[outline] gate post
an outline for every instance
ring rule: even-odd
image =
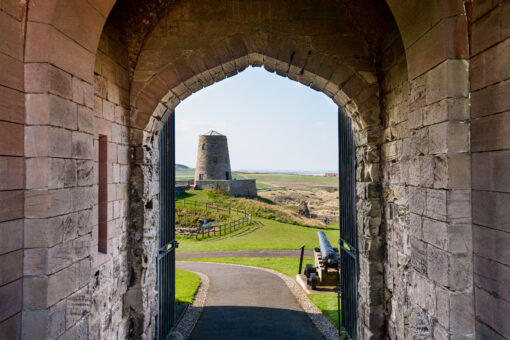
[[[157,258],[158,290],[158,297],[159,307],[157,327],[157,333],[158,339],[167,339],[175,326],[175,249],[178,245],[175,239],[175,111],[169,112],[169,117],[162,130],[160,140],[160,212],[159,249]]]
[[[358,294],[357,290],[359,270],[357,244],[356,211],[355,156],[355,147],[352,126],[352,120],[339,108],[338,122],[339,150],[339,196],[340,256],[340,286],[342,311],[341,316],[341,323],[344,331],[350,339],[358,339],[358,332],[357,328],[358,318]]]

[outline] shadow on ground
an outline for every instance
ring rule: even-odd
[[[306,313],[292,310],[273,308],[238,306],[213,306],[204,308],[202,314],[196,327],[192,333],[189,339],[198,340],[209,339],[236,340],[241,339],[245,340],[250,339],[305,339],[309,340],[318,339],[324,339],[321,334],[310,321]]]

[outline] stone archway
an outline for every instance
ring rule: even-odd
[[[25,150],[19,154],[25,164],[25,183],[16,199],[16,209],[25,213],[5,216],[4,220],[19,220],[24,231],[24,272],[15,280],[23,298],[1,323],[20,331],[22,318],[26,336],[32,332],[52,337],[94,330],[90,337],[150,333],[155,299],[148,255],[157,214],[149,209],[154,190],[149,184],[156,173],[148,164],[156,164],[158,154],[151,152],[152,137],[160,122],[163,103],[176,102],[210,82],[238,71],[249,64],[260,65],[325,92],[359,120],[358,160],[366,160],[366,166],[358,167],[358,211],[375,213],[359,216],[359,249],[367,256],[361,263],[360,294],[360,336],[365,337],[386,333],[392,338],[420,335],[440,337],[474,334],[471,250],[471,210],[469,173],[453,171],[470,167],[468,86],[467,51],[467,13],[461,1],[387,1],[391,12],[379,1],[314,2],[314,11],[296,5],[294,14],[305,18],[312,13],[329,17],[321,6],[343,12],[345,29],[361,40],[361,58],[345,58],[346,72],[334,73],[329,54],[321,55],[314,52],[344,47],[348,41],[337,37],[340,44],[317,41],[310,49],[311,37],[288,45],[274,33],[271,44],[259,45],[269,36],[260,34],[236,37],[216,51],[210,51],[201,56],[191,53],[178,60],[178,77],[168,83],[172,69],[164,73],[143,78],[143,48],[150,47],[151,35],[163,34],[156,28],[165,18],[199,12],[200,2],[177,13],[178,2],[166,2],[122,0],[112,12],[115,1],[29,1],[28,10],[7,8],[9,26],[17,32],[8,38],[15,46],[23,36],[24,49],[18,54],[7,51],[9,65],[3,84],[26,97],[16,108],[25,107],[25,121],[14,121],[25,131],[14,139]],[[111,221],[108,227],[118,232],[111,240],[115,250],[110,257],[99,259],[94,249],[97,198],[94,177],[94,144],[99,135],[108,137],[112,172]],[[250,23],[275,14],[259,3],[249,8],[231,6],[229,16],[247,11]],[[192,22],[177,27],[167,26],[164,31],[179,36],[179,29],[195,29]],[[273,25],[272,29],[298,31],[301,26]],[[11,79],[25,79],[24,89]],[[205,63],[213,54],[217,62]],[[51,319],[59,326],[49,327]],[[70,172],[59,173],[60,167]],[[92,302],[81,305],[77,301]]]
[[[369,322],[367,330],[376,334],[382,333],[384,317],[384,306],[382,298],[374,299],[367,291],[378,292],[383,291],[382,260],[382,249],[384,242],[380,226],[382,219],[382,199],[380,185],[380,145],[382,140],[381,109],[379,98],[380,89],[376,66],[371,57],[371,50],[363,36],[345,20],[345,24],[333,25],[339,18],[333,5],[324,3],[324,17],[314,18],[312,10],[303,4],[302,10],[310,15],[311,24],[296,14],[284,14],[286,6],[277,6],[260,15],[256,22],[263,30],[250,28],[249,24],[240,27],[246,32],[237,32],[235,28],[240,18],[246,17],[252,8],[244,8],[232,18],[225,18],[222,11],[210,15],[207,4],[198,4],[193,15],[189,4],[180,3],[171,10],[179,14],[170,15],[161,22],[147,38],[146,44],[140,54],[133,74],[131,126],[133,138],[130,143],[135,146],[138,163],[134,168],[132,182],[140,185],[131,209],[144,210],[144,216],[151,216],[145,221],[140,221],[136,230],[148,230],[159,214],[153,203],[150,209],[144,209],[148,202],[157,202],[156,192],[151,189],[157,187],[158,170],[155,166],[158,155],[158,132],[166,119],[164,113],[173,110],[179,102],[200,89],[222,79],[235,75],[249,66],[263,66],[269,71],[302,83],[329,96],[353,118],[357,145],[358,220],[363,234],[361,286],[360,302],[363,318],[368,313]],[[225,20],[213,35],[218,37],[209,39],[208,30],[197,31],[202,10],[207,14],[207,26],[212,27]],[[145,258],[153,258],[154,246],[145,244],[139,253],[148,254]],[[155,272],[155,263],[151,262],[139,267],[140,273]],[[273,26],[282,27],[287,24],[291,25],[290,33],[274,31]],[[300,30],[313,32],[310,37],[300,36]],[[256,8],[272,7],[268,4],[259,3]],[[344,48],[333,44],[339,39]],[[180,31],[179,36],[171,33],[173,29]],[[282,21],[274,24],[273,16]],[[143,300],[139,299],[138,306],[143,306]],[[395,43],[395,52],[401,46]],[[145,309],[133,306],[133,310]],[[327,31],[335,26],[333,32]]]

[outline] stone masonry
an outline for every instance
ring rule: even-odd
[[[229,194],[230,196],[239,197],[257,197],[256,180],[252,179],[247,179],[245,180],[211,180],[195,181],[195,189],[200,190],[204,190],[217,189]]]
[[[200,136],[199,137],[195,175],[195,184],[194,188],[199,190],[218,189],[232,196],[241,196],[252,197],[257,196],[256,180],[232,180],[232,176],[228,148],[227,137],[215,131],[212,130]]]
[[[245,70],[248,66],[261,67],[326,94],[352,118],[356,145],[356,183],[359,262],[358,319],[359,339],[509,339],[510,223],[507,207],[510,201],[510,117],[510,0],[360,0],[275,1],[213,0],[209,1],[101,0],[0,0],[0,192],[0,339],[75,339],[154,338],[158,310],[156,262],[159,218],[159,132],[169,112],[192,93]],[[99,252],[99,235],[106,235],[106,252]]]
[[[206,180],[228,180],[232,179],[229,155],[227,137],[215,131],[211,131],[199,136],[196,167],[195,174],[195,181]]]

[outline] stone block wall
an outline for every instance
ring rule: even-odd
[[[472,123],[471,128],[473,239],[476,333],[479,339],[510,339],[510,250],[510,170],[510,1],[483,0],[473,2],[472,44],[471,48],[472,58],[470,66]]]
[[[116,338],[125,338],[129,332],[129,313],[124,308],[124,296],[128,288],[129,280],[128,238],[129,186],[130,164],[129,131],[127,125],[129,117],[129,86],[125,46],[121,40],[121,32],[110,22],[104,29],[100,39],[95,61],[94,78],[94,107],[91,127],[94,134],[94,156],[93,169],[89,169],[94,185],[95,203],[90,254],[92,261],[90,283],[92,304],[90,322],[90,336],[97,339]],[[98,216],[97,198],[99,178],[99,137],[106,139],[106,180],[105,187],[107,199],[105,217]],[[98,218],[106,218],[107,252],[98,251]]]
[[[67,22],[61,19],[73,14],[71,8],[60,8],[59,21],[51,22],[42,9],[50,4],[29,2],[27,11],[33,13],[26,20],[26,28],[24,64],[25,74],[25,115],[26,119],[24,152],[25,158],[23,291],[22,338],[30,338],[37,336],[44,338],[65,338],[88,337],[89,331],[91,258],[90,251],[94,215],[93,158],[94,153],[92,121],[93,99],[92,73],[84,72],[93,60],[91,49],[94,44],[87,35],[66,28]],[[97,14],[91,5],[78,1],[83,12]],[[82,16],[94,23],[94,17]],[[53,46],[52,53],[48,53],[49,46]]]
[[[467,57],[467,36],[462,34],[467,28],[467,16],[462,6],[452,6],[446,10],[451,16],[445,19],[434,15],[435,2],[424,2],[406,5],[399,1],[391,1],[396,14],[407,12],[407,19],[398,23],[403,36],[403,47],[388,41],[383,54],[382,67],[383,116],[384,124],[382,158],[384,213],[383,225],[386,237],[385,262],[385,299],[388,333],[391,338],[436,338],[441,339],[474,337],[473,291],[472,268],[471,184],[470,161],[469,62],[463,59]],[[447,46],[456,45],[457,49],[439,48],[443,43]],[[415,22],[430,23],[430,27],[419,26]]]
[[[397,23],[387,19],[376,1],[335,3],[278,1],[165,2],[164,11],[157,11],[159,2],[148,0],[124,1],[104,27],[115,0],[31,1],[0,0],[0,32],[7,32],[0,45],[0,115],[0,302],[0,333],[17,338],[38,334],[47,338],[123,338],[129,335],[153,337],[157,311],[156,270],[159,176],[158,133],[168,114],[179,102],[200,89],[244,70],[248,65],[260,66],[327,94],[353,118],[357,150],[357,212],[360,261],[359,296],[359,334],[362,339],[377,338],[386,333],[391,338],[510,338],[507,317],[510,312],[508,234],[510,146],[509,91],[509,0],[454,1],[386,1]],[[106,209],[108,254],[98,254],[98,138],[105,136],[107,147]],[[384,41],[373,39],[384,30]],[[355,25],[338,25],[354,18]]]
[[[248,179],[246,180],[205,180],[195,181],[195,189],[200,190],[219,189],[227,193],[231,196],[238,197],[253,197],[257,196],[256,180],[252,179]]]
[[[0,1],[0,30],[2,34],[2,42],[0,48],[0,185],[0,299],[2,307],[0,309],[0,334],[10,334],[14,337],[19,337],[21,333],[22,308],[23,266],[24,188],[25,184],[24,136],[25,112],[24,95],[23,41],[24,37],[23,9],[18,1]]]

